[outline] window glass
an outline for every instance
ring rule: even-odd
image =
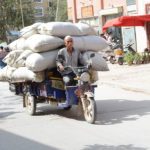
[[[126,0],[127,5],[135,5],[136,4],[136,0]]]
[[[42,0],[34,0],[35,3],[42,3]]]
[[[44,16],[43,9],[42,7],[35,7],[35,17],[40,17]]]

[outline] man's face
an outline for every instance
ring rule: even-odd
[[[65,44],[68,50],[72,50],[73,44],[73,39],[71,38],[69,38],[65,40]]]

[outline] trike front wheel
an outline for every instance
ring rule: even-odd
[[[96,117],[96,112],[97,114],[96,107],[96,103],[93,97],[88,97],[84,99],[84,103],[85,109],[83,109],[84,111],[84,115],[85,119],[87,122],[92,124],[95,123]]]
[[[25,101],[28,114],[31,115],[35,115],[36,111],[36,100],[35,96],[31,95],[28,91],[28,93],[26,93],[25,97]]]

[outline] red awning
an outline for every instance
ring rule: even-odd
[[[114,27],[129,26],[144,26],[145,21],[146,22],[149,22],[150,20],[150,15],[141,15],[137,16],[124,16],[110,20],[108,20],[105,24],[103,28],[103,31],[106,31],[109,27],[114,26]]]

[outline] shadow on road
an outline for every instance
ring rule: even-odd
[[[150,101],[146,100],[136,101],[132,100],[120,99],[112,99],[110,100],[100,100],[96,101],[97,107],[97,119],[96,124],[103,125],[108,125],[117,124],[121,123],[125,121],[132,121],[136,120],[145,115],[149,115],[150,113]],[[78,115],[78,110],[77,106],[74,106],[72,109],[68,110],[67,111],[61,108],[48,106],[42,106],[38,108],[37,116],[44,115],[57,115],[57,117],[64,117],[77,120],[84,121],[84,117],[83,115],[81,116]]]
[[[57,114],[57,118],[60,117],[64,117],[77,120],[83,121],[84,119],[84,117],[80,115],[79,117],[78,112],[78,107],[76,106],[71,106],[73,107],[69,110],[64,110],[63,108],[55,107],[49,105],[45,106],[47,105],[38,107],[38,110],[36,114],[37,116],[48,115],[54,115],[56,116]]]
[[[0,150],[59,150],[59,149],[49,146],[44,145],[35,141],[22,137],[15,134],[13,134],[9,132],[2,130],[0,130]]]
[[[82,149],[83,150],[146,150],[146,148],[135,147],[132,145],[123,145],[115,146],[101,145],[96,144],[94,145],[87,145],[86,148]]]
[[[150,113],[150,101],[146,100],[137,101],[133,101],[125,99],[112,99],[110,100],[101,100],[97,101],[97,118],[98,124],[104,125],[108,125],[121,123],[124,121],[131,121],[136,120],[145,115],[149,115]]]
[[[0,121],[3,119],[7,119],[5,118],[9,116],[17,113],[19,112],[12,111],[8,111],[6,112],[0,112]]]

